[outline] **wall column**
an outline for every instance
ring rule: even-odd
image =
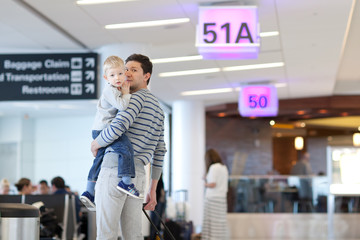
[[[177,101],[173,104],[172,131],[172,186],[173,194],[178,190],[184,189],[188,191],[188,201],[190,209],[188,213],[187,219],[192,220],[195,227],[199,227],[202,223],[202,218],[204,195],[204,182],[203,180],[205,165],[204,157],[205,153],[205,109],[203,103],[199,101]],[[175,195],[173,195],[175,201],[176,200]]]

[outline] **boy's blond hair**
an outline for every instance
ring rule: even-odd
[[[10,184],[8,180],[4,178],[5,179],[1,179],[0,184],[0,189],[3,189],[5,187],[10,187]]]
[[[104,74],[106,75],[108,70],[112,68],[123,67],[124,67],[124,62],[120,57],[116,56],[113,55],[113,56],[106,57],[108,58],[104,61],[103,68]]]

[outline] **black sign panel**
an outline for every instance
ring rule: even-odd
[[[0,55],[0,100],[52,100],[75,99],[97,99],[97,65],[98,55],[95,53],[75,53],[73,54],[26,54]]]

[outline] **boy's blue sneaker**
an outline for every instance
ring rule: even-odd
[[[92,211],[96,211],[96,207],[94,201],[94,196],[87,191],[85,191],[81,196],[80,198],[81,202],[85,205],[88,210]]]
[[[117,189],[133,197],[138,199],[142,199],[143,198],[140,194],[139,192],[134,185],[134,184],[127,185],[122,181],[120,181],[117,186]]]

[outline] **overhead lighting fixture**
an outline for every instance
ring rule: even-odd
[[[226,67],[222,68],[223,71],[238,71],[247,70],[262,69],[278,67],[280,67],[284,66],[284,63],[282,62],[277,62],[273,63],[266,63],[262,64],[244,65],[240,66]]]
[[[278,83],[276,83],[273,85],[277,88],[286,87],[287,85],[287,83],[282,83],[284,82],[280,83],[282,82]]]
[[[304,146],[304,141],[303,137],[299,136],[301,137],[296,137],[294,141],[295,149],[298,150],[302,150]]]
[[[202,60],[204,58],[200,55],[196,55],[194,56],[186,56],[180,57],[166,58],[152,59],[151,61],[153,64],[162,63],[181,62],[186,61]]]
[[[358,147],[359,145],[360,147],[360,133],[354,133],[353,136],[353,145]]]
[[[106,25],[105,28],[108,29],[122,29],[131,28],[146,27],[150,27],[166,25],[176,24],[189,22],[191,20],[188,18],[180,18],[176,19],[158,20],[153,21],[135,22],[128,23],[114,24]]]
[[[245,65],[241,66],[225,67],[221,69],[219,68],[202,69],[194,70],[177,71],[173,72],[167,72],[161,73],[160,72],[159,77],[168,77],[179,76],[188,75],[201,74],[218,72],[223,71],[237,71],[246,70],[261,69],[279,67],[285,66],[283,62],[277,62],[275,63],[267,63],[263,64]]]
[[[278,36],[279,34],[279,32],[277,31],[272,31],[270,32],[262,32],[260,33],[260,37],[267,37]]]
[[[211,94],[222,93],[232,92],[234,90],[231,88],[222,88],[220,89],[210,89],[204,90],[190,91],[186,91],[181,93],[182,96],[199,95]]]
[[[87,5],[104,4],[109,3],[122,2],[133,1],[137,1],[135,0],[80,0],[75,2],[77,3],[75,4],[82,5]]]
[[[177,76],[192,75],[201,74],[212,73],[219,72],[222,70],[219,68],[207,68],[209,69],[205,69],[189,70],[183,71],[167,72],[161,73],[160,72],[159,77],[170,77]]]
[[[65,104],[61,104],[57,106],[61,109],[75,109],[79,108],[75,105]]]

